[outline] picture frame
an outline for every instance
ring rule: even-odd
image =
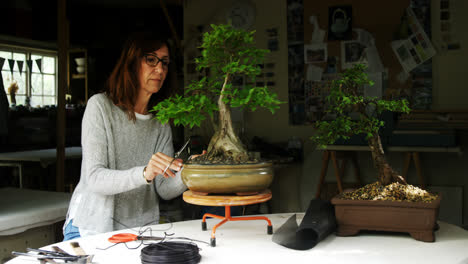
[[[366,54],[366,46],[360,42],[355,40],[350,40],[352,41],[342,41],[341,44],[341,55],[342,69],[352,68],[355,64],[361,64],[368,65],[368,62]]]
[[[339,40],[352,40],[352,8],[351,4],[346,6],[335,6],[329,7],[328,20],[328,41]]]
[[[316,44],[308,44],[304,45],[304,62],[307,63],[317,63],[326,62],[328,57],[327,50],[327,45],[324,43],[318,43]]]

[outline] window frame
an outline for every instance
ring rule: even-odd
[[[25,94],[18,94],[18,96],[23,96],[31,98],[34,96],[42,97],[41,107],[45,106],[43,99],[45,97],[53,97],[54,101],[53,105],[57,106],[58,80],[58,52],[53,49],[45,49],[13,44],[0,43],[0,51],[14,53],[21,53],[25,54],[25,59],[22,73],[26,75],[25,88]],[[32,55],[38,56],[45,57],[53,57],[55,61],[54,66],[54,73],[44,73],[43,68],[41,68],[41,72],[31,72],[29,68],[26,64],[26,60],[31,60]],[[50,95],[44,94],[44,81],[42,84],[42,90],[39,94],[32,91],[32,74],[34,73],[41,74],[43,79],[45,75],[49,76],[53,75],[55,85],[54,94]],[[3,67],[0,71],[10,71],[4,67],[9,67],[8,60],[5,60]],[[11,104],[9,94],[6,86],[5,89],[5,93],[7,94],[9,103]],[[17,105],[24,105],[24,103],[17,103]],[[14,73],[19,71],[14,69]],[[36,62],[33,60],[33,64]],[[35,106],[39,104],[35,104]]]

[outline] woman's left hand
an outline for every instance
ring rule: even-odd
[[[189,158],[189,160],[190,160],[199,156],[204,155],[208,152],[206,150],[202,150],[204,151],[200,154],[191,155]]]

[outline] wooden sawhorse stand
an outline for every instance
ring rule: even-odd
[[[202,230],[207,231],[206,220],[207,217],[211,217],[223,220],[215,225],[212,230],[210,242],[212,247],[216,247],[216,242],[215,233],[217,228],[228,221],[257,220],[264,220],[268,222],[267,231],[268,235],[273,233],[273,228],[270,220],[264,216],[253,216],[249,217],[245,216],[239,217],[232,217],[230,208],[233,206],[240,206],[261,203],[270,200],[272,197],[271,191],[267,189],[260,193],[253,195],[240,196],[236,195],[208,195],[198,194],[189,190],[183,193],[183,200],[191,204],[207,206],[225,206],[225,216],[221,216],[208,213],[204,214],[202,221]]]
[[[362,185],[359,169],[355,153],[359,151],[370,151],[370,147],[366,146],[342,145],[329,145],[327,148],[323,150],[323,157],[322,166],[316,198],[320,198],[321,190],[328,168],[328,164],[331,157],[335,171],[335,175],[337,179],[337,185],[340,193],[343,191],[342,182],[341,180],[344,174],[347,160],[351,160],[354,166],[354,172],[359,184]],[[420,155],[421,152],[440,153],[456,153],[461,154],[462,152],[460,147],[429,147],[407,146],[389,146],[385,151],[392,152],[401,152],[405,153],[405,158],[403,170],[401,175],[406,181],[411,161],[413,161],[416,171],[420,186],[423,190],[426,187],[422,170]],[[347,153],[354,153],[345,160],[344,158],[340,167],[338,163],[339,156],[346,152]]]
[[[352,162],[354,169],[354,173],[359,185],[362,185],[362,181],[360,175],[360,170],[355,152],[344,152],[340,151],[338,152],[334,150],[324,150],[323,154],[322,165],[320,176],[319,183],[316,195],[316,198],[320,198],[321,190],[324,183],[326,174],[327,174],[329,161],[331,156],[332,162],[335,172],[337,182],[337,186],[340,193],[343,192],[342,181],[341,179],[344,175],[348,160]],[[343,161],[339,164],[340,159]]]
[[[401,176],[406,180],[407,180],[408,171],[411,164],[411,160],[413,160],[418,178],[420,183],[420,187],[424,189],[425,189],[425,185],[424,178],[422,172],[421,162],[420,159],[419,152],[406,152],[403,171]]]

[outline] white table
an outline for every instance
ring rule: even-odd
[[[303,251],[292,250],[272,242],[272,236],[267,234],[265,221],[240,221],[238,222],[228,222],[217,230],[217,246],[213,247],[202,243],[197,243],[201,250],[201,263],[289,263],[376,263],[383,264],[408,263],[415,264],[446,263],[457,264],[468,263],[468,231],[456,226],[442,222],[439,223],[440,228],[436,233],[436,242],[428,243],[415,240],[406,234],[384,233],[365,233],[352,237],[338,237],[331,235],[311,249]],[[75,240],[80,244],[87,254],[94,254],[93,263],[142,263],[139,256],[142,247],[133,250],[127,249],[123,243],[106,250],[98,250],[113,245],[106,240],[114,233],[131,232],[131,230],[118,231]],[[201,231],[201,220],[196,220],[177,222],[166,232],[181,236],[188,237],[209,242],[211,231]],[[272,222],[274,230],[278,229],[292,214],[276,214],[266,215]],[[38,261],[27,257],[17,257],[6,263],[11,264],[25,264],[38,263]],[[163,235],[163,231],[154,231],[169,228],[170,224],[153,225],[153,235],[159,236]],[[68,252],[73,253],[69,242],[61,242],[56,245]],[[208,229],[220,221],[216,219],[207,219]],[[128,247],[136,246],[139,242],[130,242]],[[304,214],[297,214],[299,224]],[[50,245],[44,249],[52,249]]]
[[[51,164],[55,163],[57,158],[56,151],[56,147],[51,149],[45,149],[26,151],[12,152],[0,153],[0,166],[18,167],[19,171],[19,187],[22,188],[23,187],[22,180],[23,177],[22,172],[23,171],[22,167],[24,162],[39,162],[43,168],[47,167]],[[82,155],[82,147],[66,147],[65,150],[65,159],[81,159]]]

